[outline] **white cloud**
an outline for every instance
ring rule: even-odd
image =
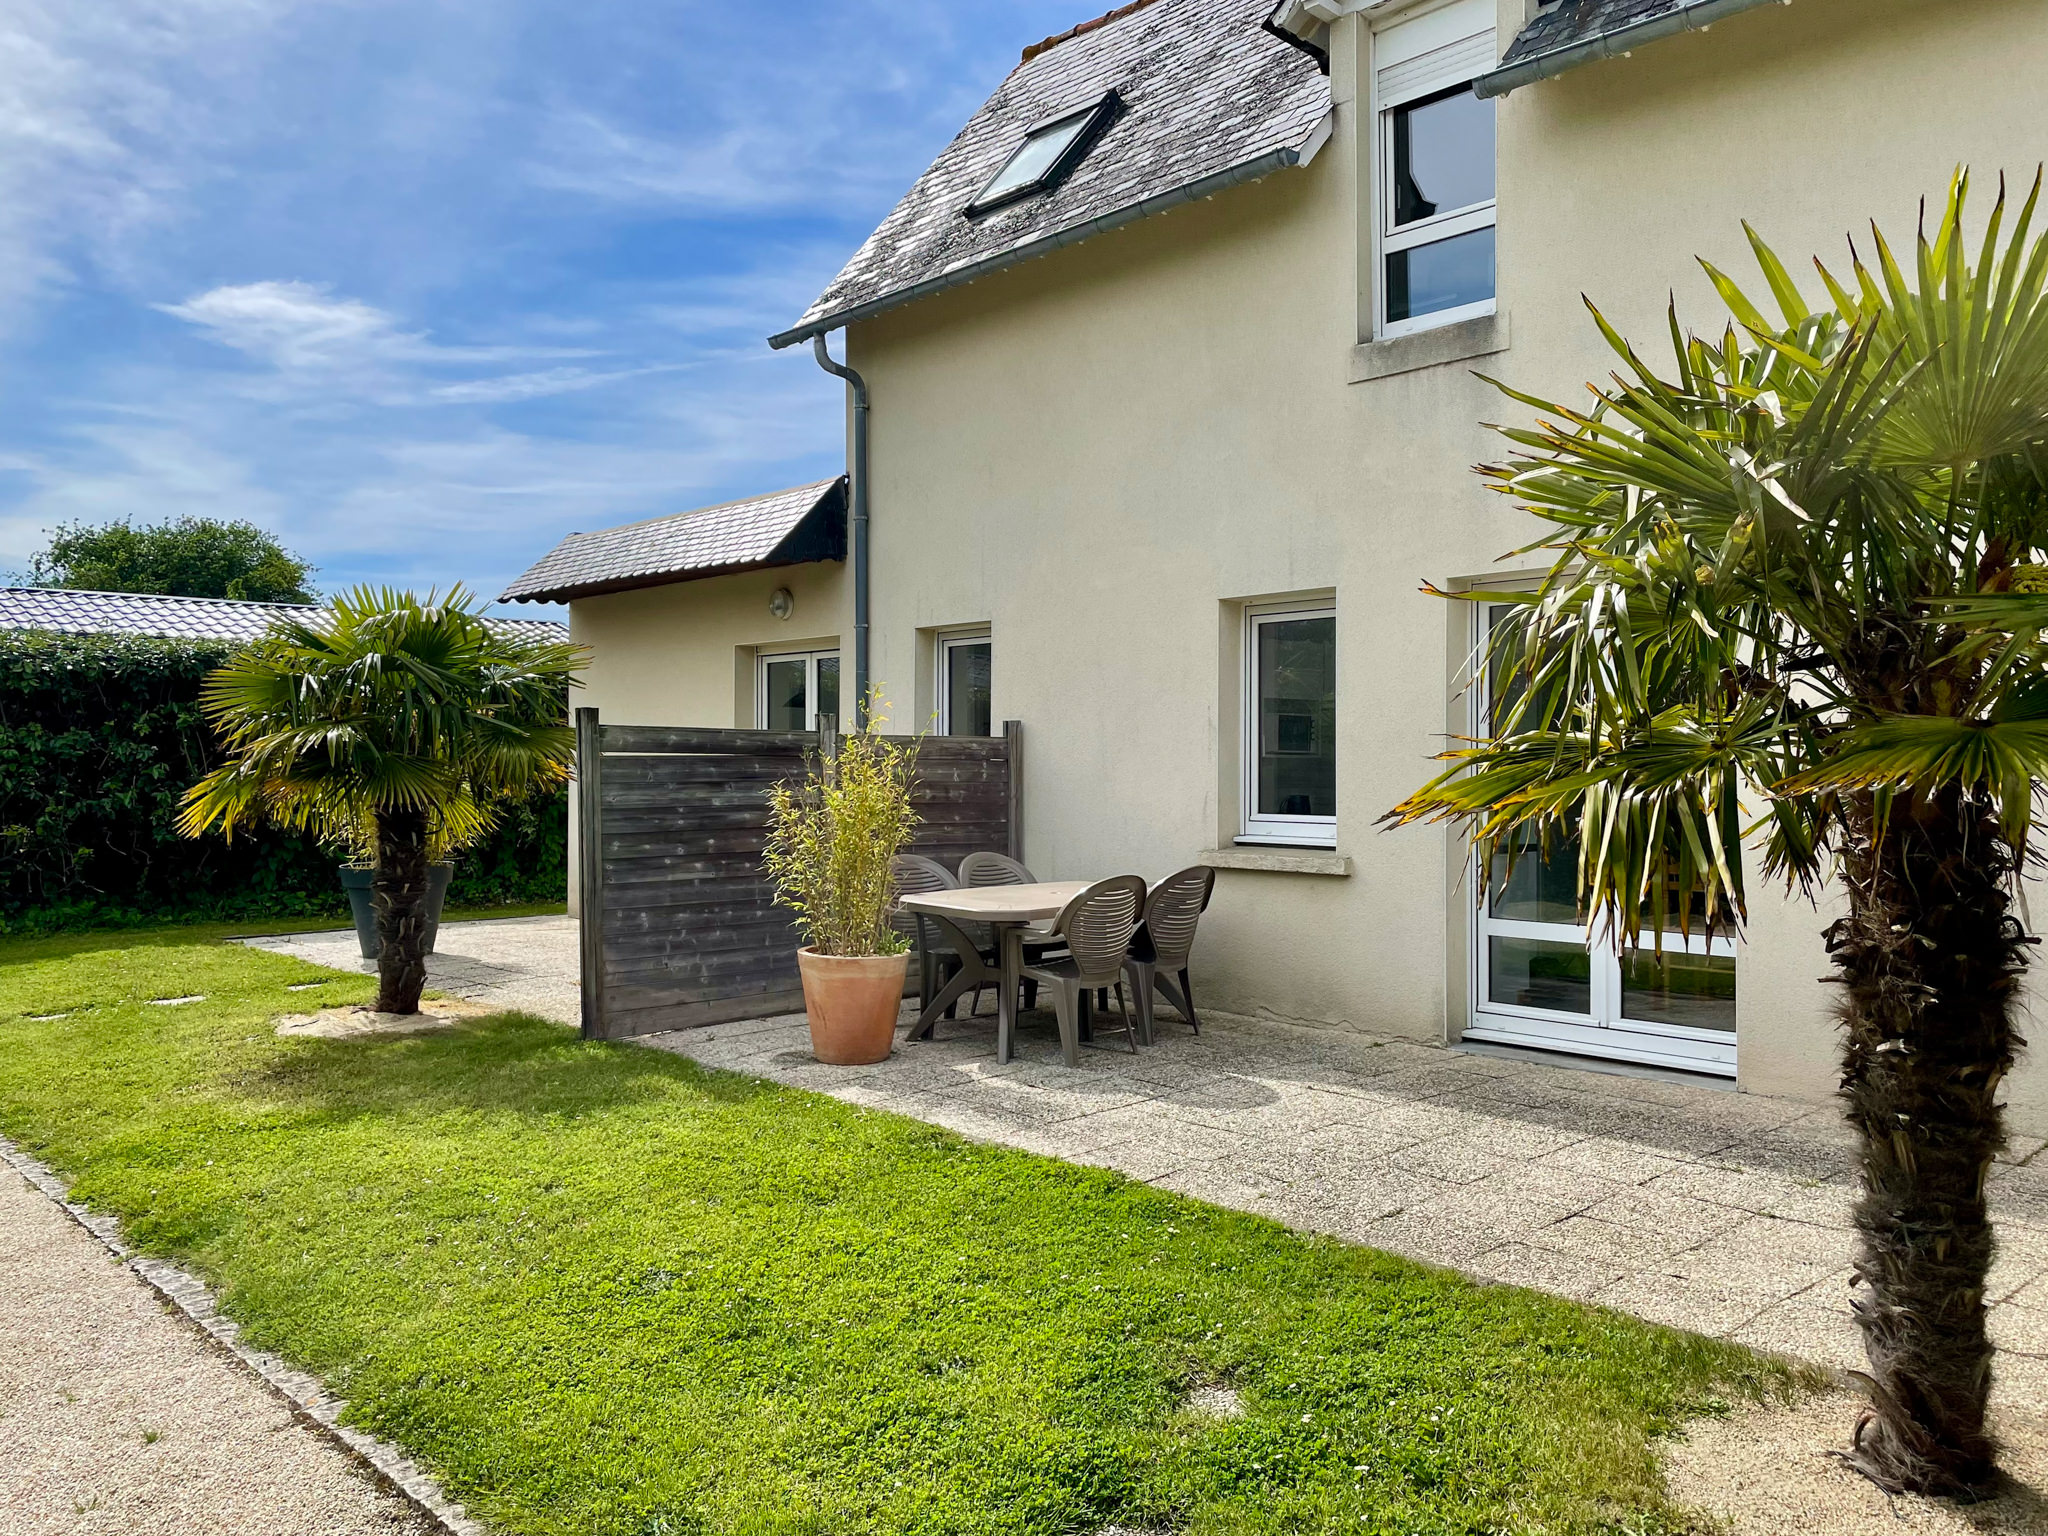
[[[236,73],[279,16],[313,8],[314,0],[5,0],[0,5],[0,323],[17,322],[35,296],[75,283],[84,267],[113,272],[126,268],[139,238],[176,211],[180,195],[204,171],[203,158],[220,127],[212,112],[222,79]]]
[[[154,306],[164,312],[199,327],[219,342],[283,368],[320,367],[369,358],[417,354],[425,345],[424,338],[400,332],[389,314],[360,300],[333,297],[327,285],[292,281],[263,281],[255,283],[217,287],[178,304]]]
[[[576,368],[561,368],[475,380],[435,387],[427,392],[431,399],[449,404],[482,404],[515,402],[577,392],[659,372],[672,371],[678,364],[597,372]]]
[[[469,582],[490,592],[572,528],[600,527],[816,477],[840,461],[843,391],[803,357],[768,355],[761,338],[793,319],[1004,66],[1025,16],[1066,0],[961,8],[930,0],[851,0],[816,8],[796,49],[746,11],[699,0],[652,8],[626,0],[139,0],[0,0],[0,404],[10,428],[0,459],[0,569],[22,563],[54,522],[200,513],[258,521],[320,566],[322,581]]]
[[[627,203],[650,202],[722,210],[759,210],[787,202],[792,192],[787,140],[760,127],[732,128],[707,139],[667,141],[628,131],[587,109],[557,111],[549,117],[530,177],[537,187]]]
[[[270,365],[287,386],[309,389],[326,399],[361,399],[384,405],[509,403],[580,391],[652,371],[645,367],[606,371],[564,367],[433,383],[433,371],[512,360],[588,357],[592,351],[551,346],[454,346],[435,343],[426,332],[407,330],[387,311],[358,299],[336,296],[327,284],[268,280],[214,288],[177,304],[159,304],[154,307],[201,330],[209,339]]]
[[[694,366],[633,369],[644,380],[610,395],[571,430],[548,418],[525,430],[495,419],[491,409],[503,400],[615,382],[622,375],[564,369],[453,384],[472,398],[436,399],[415,379],[402,384],[409,409],[289,410],[236,375],[140,365],[104,382],[104,399],[73,414],[61,439],[0,452],[0,478],[14,491],[0,507],[0,572],[22,568],[49,528],[67,521],[154,520],[186,513],[253,520],[317,565],[324,587],[371,579],[423,587],[461,579],[489,597],[569,530],[604,527],[817,477],[836,463],[843,406],[839,389],[804,359],[749,354],[705,359]],[[294,386],[316,401],[328,394],[331,375],[315,370]]]

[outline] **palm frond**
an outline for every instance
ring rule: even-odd
[[[489,830],[503,801],[557,786],[567,779],[575,744],[566,722],[566,692],[588,659],[582,647],[513,633],[484,621],[466,588],[415,595],[366,585],[337,595],[314,614],[289,616],[206,679],[200,706],[228,750],[230,761],[187,793],[181,826],[190,835],[269,822],[313,827],[327,836],[361,845],[379,810],[427,812],[437,854],[473,841]]]
[[[1719,335],[1687,335],[1669,312],[1670,365],[1660,375],[1590,302],[1590,315],[1620,366],[1583,409],[1502,386],[1534,419],[1497,428],[1509,451],[1479,473],[1539,520],[1544,533],[1523,547],[1552,561],[1536,592],[1442,594],[1497,607],[1471,670],[1495,700],[1482,737],[1446,753],[1444,770],[1386,817],[1391,824],[1448,820],[1476,841],[1509,849],[1576,836],[1581,902],[1624,927],[1657,920],[1659,900],[1743,909],[1742,839],[1761,844],[1763,871],[1813,888],[1850,821],[1899,796],[1956,790],[1995,798],[2007,835],[2025,845],[2032,787],[2048,763],[2048,369],[2048,235],[2037,232],[2041,177],[2015,212],[2001,193],[1975,249],[1964,237],[1970,179],[1962,173],[1904,261],[1878,230],[1843,281],[1816,261],[1827,305],[1817,308],[1762,236],[1744,226],[1770,299],[1758,304],[1723,270],[1705,267],[1731,318]]]

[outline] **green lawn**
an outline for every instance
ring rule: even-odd
[[[1788,1387],[1786,1373],[1734,1349],[1510,1288],[1489,1288],[1146,1187],[628,1046],[587,1044],[531,1016],[480,1019],[456,1034],[364,1043],[276,1038],[275,1014],[370,997],[370,979],[172,932],[48,938],[0,945],[0,1129],[74,1178],[81,1198],[125,1219],[136,1242],[205,1273],[254,1341],[319,1372],[350,1398],[357,1423],[404,1445],[474,1509],[511,1531],[681,1536],[685,1533],[1078,1533],[1111,1524],[1185,1533],[1658,1531],[1673,1528],[1655,1473],[1654,1439],[1682,1416]],[[1211,1381],[1242,1393],[1242,1418],[1203,1419],[1180,1406],[1189,1386]]]

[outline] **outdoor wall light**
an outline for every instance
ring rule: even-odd
[[[771,593],[768,604],[770,613],[778,620],[786,621],[792,616],[795,607],[794,596],[787,587],[779,587]]]

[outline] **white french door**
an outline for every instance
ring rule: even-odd
[[[1732,937],[1666,932],[1660,946],[1647,934],[1637,948],[1625,949],[1584,922],[1576,904],[1577,839],[1559,838],[1546,851],[1526,841],[1513,861],[1503,847],[1487,852],[1493,863],[1486,899],[1473,924],[1471,1012],[1465,1038],[1610,1058],[1729,1076],[1735,1075],[1737,958]],[[1475,701],[1476,725],[1492,719],[1491,691],[1482,686]],[[1481,621],[1489,623],[1498,609],[1484,609]]]
[[[756,724],[763,729],[798,731],[816,730],[820,715],[837,718],[839,711],[840,654],[836,651],[796,652],[760,655],[757,661],[756,688],[757,701]]]

